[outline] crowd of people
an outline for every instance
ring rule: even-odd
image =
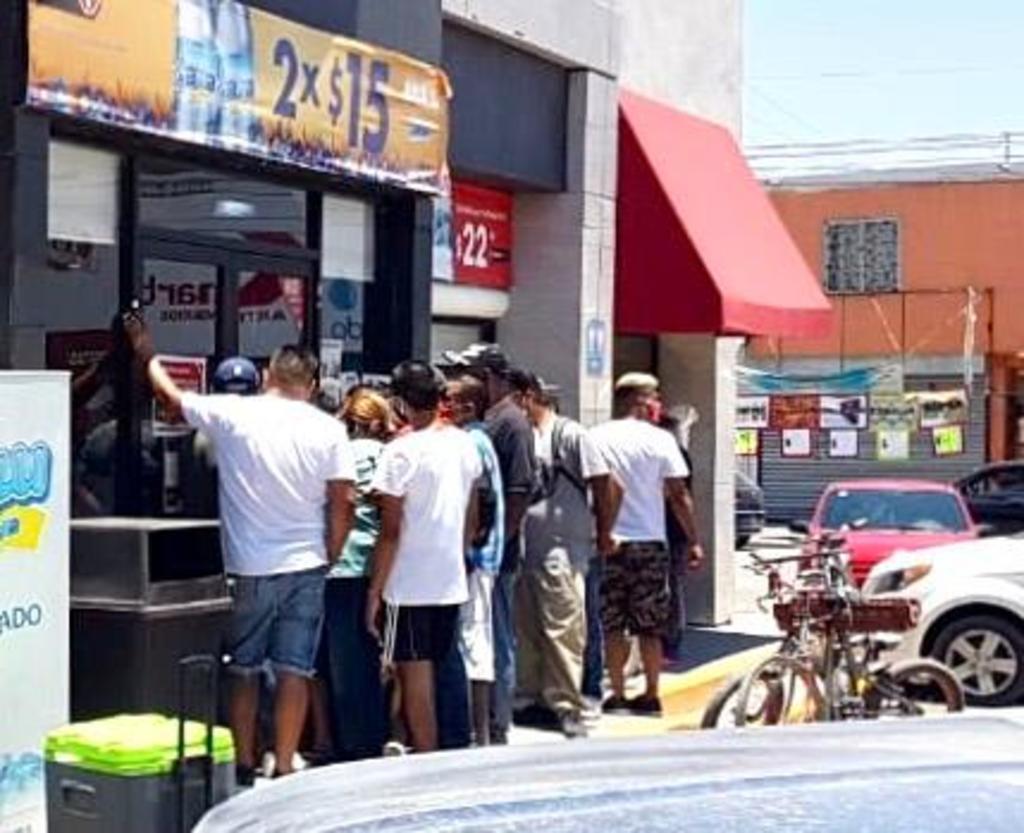
[[[628,373],[615,384],[613,420],[589,430],[558,412],[558,389],[529,372],[513,367],[500,347],[480,344],[446,356],[438,366],[407,360],[394,369],[387,391],[358,386],[349,392],[338,415],[314,407],[318,373],[315,357],[296,346],[276,351],[262,380],[247,359],[230,359],[217,370],[214,395],[183,393],[160,365],[142,319],[129,316],[125,327],[155,395],[205,437],[216,455],[225,564],[233,586],[234,606],[226,647],[232,681],[228,706],[240,781],[250,781],[262,763],[266,777],[286,775],[303,761],[297,752],[310,724],[314,749],[327,761],[353,761],[408,750],[418,752],[507,743],[512,722],[548,726],[571,738],[584,737],[597,712],[660,715],[658,684],[665,650],[681,627],[679,573],[702,559],[688,486],[689,468],[677,435],[664,428],[656,377]],[[638,640],[646,684],[642,695],[626,698],[626,669],[632,636]],[[261,698],[268,669],[274,682],[269,738],[260,743]]]

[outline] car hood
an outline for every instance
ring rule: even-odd
[[[1002,536],[958,541],[937,546],[915,549],[900,545],[893,554],[876,567],[874,572],[886,572],[922,564],[930,564],[935,571],[954,572],[974,575],[983,573],[990,575],[1024,573],[1024,536]]]
[[[775,833],[798,829],[900,833],[922,830],[1016,832],[1020,829],[1019,790],[1024,778],[1024,730],[1008,720],[961,718],[791,727],[735,732],[682,733],[623,741],[588,741],[528,747],[498,747],[327,767],[281,779],[218,806],[204,818],[194,833],[234,833],[302,830],[306,833],[337,833],[360,830],[465,833],[499,829],[517,833],[584,833],[598,829],[637,833],[674,833],[682,829]]]
[[[903,531],[855,531],[846,534],[845,539],[854,564],[873,564],[888,557],[897,550],[917,550],[936,547],[957,542],[976,542],[975,536],[972,532],[958,533],[943,532],[939,533]]]

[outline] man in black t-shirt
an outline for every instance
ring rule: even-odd
[[[536,480],[536,463],[533,431],[509,381],[512,371],[507,355],[495,344],[474,344],[461,353],[447,353],[444,357],[445,363],[478,377],[487,386],[489,406],[485,423],[501,468],[505,502],[505,546],[500,573],[494,589],[493,606],[495,653],[495,678],[491,701],[491,744],[506,744],[516,687],[516,650],[513,603],[517,575],[523,555],[522,527]]]

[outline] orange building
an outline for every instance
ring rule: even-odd
[[[937,376],[947,378],[962,374],[968,360],[984,383],[985,455],[995,461],[1024,455],[1024,423],[1017,427],[1024,414],[1024,179],[941,175],[924,182],[918,172],[914,181],[804,183],[773,188],[772,200],[806,260],[820,277],[836,308],[837,326],[825,340],[756,339],[748,347],[748,358],[756,365],[792,369],[827,364],[843,368],[881,360],[899,362],[907,377]]]

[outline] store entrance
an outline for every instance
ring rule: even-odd
[[[140,275],[136,285],[139,299],[159,354],[206,359],[212,372],[216,360],[240,354],[263,366],[276,348],[284,344],[299,344],[309,347],[314,343],[314,321],[313,262],[310,258],[256,253],[219,244],[173,241],[142,235]]]
[[[271,245],[148,229],[141,229],[135,290],[157,351],[168,371],[183,389],[209,393],[210,381],[220,360],[242,354],[264,369],[274,351],[285,343],[311,347],[315,342],[314,290],[315,258],[300,249],[281,250]],[[137,512],[145,516],[211,518],[217,515],[215,461],[207,440],[163,410],[142,385],[133,402],[131,441],[136,450],[128,455],[137,469],[133,481],[141,485],[134,496]]]

